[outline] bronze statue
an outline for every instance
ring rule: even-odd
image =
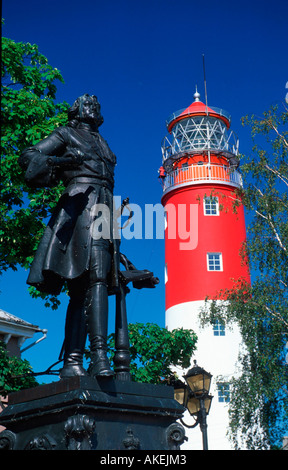
[[[25,170],[25,180],[30,187],[53,186],[62,180],[66,188],[60,199],[43,235],[32,264],[27,282],[43,292],[58,295],[66,281],[70,298],[66,316],[64,350],[64,364],[60,374],[61,378],[87,374],[83,366],[83,356],[88,328],[91,353],[91,376],[109,376],[113,374],[107,356],[108,295],[115,293],[129,281],[122,276],[122,285],[119,280],[120,266],[119,240],[113,236],[113,202],[114,168],[116,164],[116,158],[107,143],[99,133],[98,128],[104,122],[96,96],[85,94],[77,99],[68,112],[68,126],[55,129],[47,138],[21,153],[19,163]],[[107,206],[106,226],[105,237],[95,235],[92,229],[98,214],[94,209],[100,204]],[[150,288],[160,281],[153,277]],[[127,258],[122,256],[122,262],[127,267]]]

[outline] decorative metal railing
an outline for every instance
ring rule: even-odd
[[[242,187],[242,178],[240,173],[236,170],[234,170],[225,165],[215,164],[205,164],[197,165],[192,165],[176,169],[168,173],[163,180],[163,188],[164,192],[168,190],[181,185],[185,185],[202,183],[206,183],[211,180],[215,183],[226,183],[236,187]]]
[[[175,125],[169,135],[164,138],[161,146],[163,162],[168,160],[177,158],[177,155],[184,152],[192,154],[205,152],[220,153],[229,157],[237,155],[239,143],[237,138],[233,131],[227,129],[226,125],[220,120],[215,118],[204,116],[195,116],[183,120]]]
[[[224,110],[218,107],[210,106],[209,107],[210,109],[221,116],[222,116],[228,120],[230,123],[231,119],[231,114]],[[166,121],[166,125],[169,126],[169,124],[183,113],[188,108],[183,108],[171,114]],[[209,117],[209,112],[208,115]]]

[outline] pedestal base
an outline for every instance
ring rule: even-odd
[[[173,387],[119,381],[109,378],[105,378],[97,380],[87,377],[75,377],[68,379],[63,379],[57,382],[14,393],[9,396],[8,406],[0,415],[0,424],[6,428],[0,435],[0,448],[18,450],[31,449],[58,450],[178,450],[185,439],[185,432],[183,427],[175,421],[182,416],[184,409],[173,399]]]

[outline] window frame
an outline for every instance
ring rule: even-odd
[[[219,210],[219,198],[216,196],[204,196],[203,200],[203,204],[204,216],[218,216],[220,215]],[[211,200],[215,200],[216,206],[216,213],[212,213],[213,209],[213,207],[212,209],[214,202]],[[210,209],[211,213],[207,213]],[[207,207],[209,204],[210,208]]]
[[[221,382],[217,383],[217,391],[218,401],[219,403],[223,403],[225,404],[230,402],[230,384],[227,382]]]
[[[206,256],[207,264],[207,271],[210,272],[223,272],[223,260],[222,253],[220,252],[207,252]],[[220,267],[220,269],[209,269],[211,265],[209,262],[209,256],[216,256],[219,255]],[[214,265],[213,263],[214,267],[215,267],[215,262]]]
[[[226,333],[225,324],[220,322],[221,321],[217,320],[212,324],[213,328],[213,336],[221,337],[226,336]]]

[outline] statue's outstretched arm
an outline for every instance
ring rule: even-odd
[[[25,176],[25,180],[28,186],[33,187],[52,186],[58,183],[57,173],[59,169],[75,168],[82,164],[84,159],[88,159],[77,149],[70,149],[67,153],[67,145],[61,133],[56,130],[49,136],[38,143],[34,146],[28,148],[23,151],[19,159],[20,166],[26,171]]]

